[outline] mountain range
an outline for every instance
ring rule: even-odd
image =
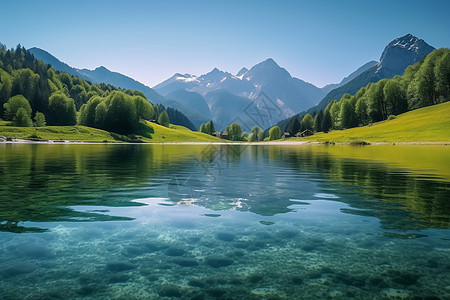
[[[70,75],[79,77],[92,83],[102,83],[110,84],[117,87],[125,89],[137,90],[142,91],[150,102],[160,104],[166,104],[164,97],[163,97],[147,86],[129,77],[119,73],[113,72],[102,66],[99,67],[94,70],[82,69],[77,69],[72,67],[61,61],[47,51],[35,47],[27,50],[30,52],[38,59],[42,60],[46,63],[52,65],[52,67],[59,71],[68,73]]]
[[[317,112],[325,109],[326,105],[332,100],[340,100],[342,96],[346,93],[353,95],[361,88],[370,83],[376,82],[384,78],[392,78],[397,75],[402,75],[407,67],[418,62],[427,55],[436,49],[425,42],[425,41],[410,34],[405,35],[405,36],[395,39],[386,46],[381,56],[379,61],[373,64],[363,72],[339,87],[334,88],[321,100],[319,104],[309,110],[308,113]]]
[[[152,103],[158,103],[178,109],[186,115],[197,128],[203,123],[213,119],[217,130],[222,130],[233,121],[240,121],[246,130],[255,125],[267,128],[302,111],[314,112],[323,109],[333,99],[339,100],[346,93],[354,94],[362,87],[371,82],[375,82],[383,78],[390,78],[396,75],[401,75],[407,66],[415,63],[435,49],[422,40],[409,34],[390,42],[384,50],[379,61],[371,61],[365,64],[343,79],[340,83],[327,85],[322,88],[294,77],[285,69],[281,67],[271,58],[257,64],[249,69],[243,67],[238,73],[234,74],[215,68],[208,73],[199,76],[191,74],[183,74],[177,73],[168,79],[151,88],[129,77],[119,73],[113,72],[102,66],[92,70],[74,68],[62,62],[48,52],[38,48],[28,49],[34,56],[53,66],[57,70],[77,76],[94,83],[104,82],[122,88],[139,90],[143,92]],[[266,113],[262,116],[263,109],[268,109]]]
[[[212,119],[215,123],[217,129],[223,129],[234,120],[239,120],[244,123],[246,129],[256,125],[263,127],[271,126],[280,120],[294,115],[298,112],[314,106],[326,95],[327,91],[345,84],[375,64],[376,62],[367,63],[344,79],[340,83],[319,88],[298,78],[292,77],[288,71],[277,64],[273,59],[270,58],[248,69],[244,67],[235,75],[215,68],[208,73],[200,76],[189,74],[182,74],[178,73],[154,87],[156,91],[167,98],[194,109],[206,118]],[[253,102],[258,107],[258,100],[263,92],[266,103],[270,101],[270,105],[277,109],[277,113],[257,122],[245,109]],[[235,105],[230,105],[231,101]],[[205,107],[209,107],[209,112]]]

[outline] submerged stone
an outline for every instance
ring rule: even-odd
[[[234,243],[233,242],[234,247],[241,249],[245,249],[251,246],[251,241],[238,241]]]
[[[291,282],[294,284],[299,285],[303,284],[303,280],[304,281],[302,277],[298,276],[294,276],[291,278]]]
[[[223,288],[217,287],[212,287],[214,288],[207,289],[207,291],[206,292],[211,296],[216,298],[221,297],[226,294],[227,290]]]
[[[35,271],[36,267],[34,264],[23,262],[25,263],[18,263],[12,266],[7,268],[3,271],[3,275],[6,277],[11,277],[19,275],[31,273],[34,271]]]
[[[165,285],[159,289],[158,294],[162,297],[177,297],[177,298],[182,296],[182,294],[180,290],[177,286],[171,285]]]
[[[211,217],[219,217],[222,215],[218,214],[204,214],[204,216]]]
[[[77,280],[79,284],[86,285],[92,283],[97,283],[101,282],[102,278],[102,276],[101,274],[93,273],[87,273],[79,276]]]
[[[173,262],[178,265],[184,267],[190,267],[197,266],[198,264],[197,260],[196,260],[192,258],[176,258],[178,259],[174,259]]]
[[[389,299],[395,299],[400,300],[405,299],[409,299],[410,296],[408,292],[404,290],[391,288],[386,288],[388,289],[384,289],[381,294],[382,294],[383,297]]]
[[[381,277],[372,277],[367,280],[367,282],[368,284],[374,286],[383,288],[387,287],[386,283],[385,283],[383,278]]]
[[[130,276],[125,274],[113,274],[113,275],[109,277],[108,282],[111,283],[119,283],[128,281],[130,278]]]
[[[119,272],[131,270],[136,268],[136,266],[128,262],[124,262],[118,261],[116,262],[108,262],[106,266],[106,269],[113,272]]]
[[[307,252],[313,251],[317,248],[316,247],[315,245],[307,245],[303,247],[302,246],[302,250],[306,251]]]
[[[190,298],[190,300],[202,300],[206,299],[206,295],[200,292],[198,293],[194,293]]]
[[[344,296],[343,292],[342,292],[338,290],[333,290],[328,293],[329,298],[333,299],[337,299],[342,297]]]
[[[170,247],[172,248],[168,248],[165,253],[167,254],[165,255],[172,256],[183,256],[185,254],[185,250],[180,248]]]
[[[234,285],[242,285],[243,283],[242,279],[241,279],[238,277],[232,277],[234,278],[229,279],[228,283]]]
[[[403,275],[396,276],[392,278],[392,281],[398,284],[405,285],[412,285],[416,283],[420,277],[420,275],[414,274],[401,274]]]
[[[279,234],[281,237],[286,238],[293,238],[295,237],[300,233],[296,230],[290,229],[287,229],[280,231]]]
[[[208,265],[215,268],[224,267],[231,265],[234,261],[232,259],[224,257],[207,257],[205,261],[207,265]]]
[[[93,294],[99,291],[103,291],[105,287],[104,285],[96,284],[91,284],[83,286],[82,287],[76,293],[82,296],[88,296]]]
[[[274,225],[275,223],[276,222],[266,221],[260,221],[259,223],[263,225]]]
[[[235,235],[230,233],[227,233],[221,232],[217,234],[216,237],[219,240],[227,242],[231,242],[235,239]]]
[[[187,237],[187,242],[190,243],[197,243],[201,241],[201,237],[199,236],[192,236],[188,238]]]
[[[23,255],[30,258],[35,259],[48,259],[53,257],[53,254],[51,250],[45,246],[37,244],[33,244],[35,245],[27,245],[22,251]]]
[[[334,275],[334,279],[343,283],[347,285],[349,285],[357,287],[361,287],[365,286],[365,280],[346,274],[342,273],[338,273]]]
[[[161,243],[154,241],[150,241],[152,242],[148,242],[144,243],[144,247],[150,252],[155,252],[163,250],[167,248],[168,248],[168,246],[162,243]]]
[[[188,283],[189,286],[202,288],[203,287],[206,285],[204,282],[198,279],[190,279]]]
[[[126,256],[131,257],[139,256],[144,254],[147,252],[145,248],[141,247],[133,246],[129,246],[124,249],[124,253],[122,253]]]
[[[258,274],[252,274],[254,275],[250,275],[247,279],[248,281],[252,283],[256,283],[260,282],[263,278],[264,277]]]

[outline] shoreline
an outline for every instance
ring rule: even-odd
[[[369,142],[362,144],[347,142],[328,142],[306,141],[278,141],[256,142],[183,142],[168,142],[164,143],[158,142],[153,143],[151,142],[136,143],[126,142],[98,142],[80,141],[58,140],[41,140],[13,139],[11,140],[0,140],[0,144],[47,144],[62,145],[60,144],[69,145],[73,144],[94,145],[351,145],[355,146],[386,145],[446,145],[444,146],[450,145],[450,141],[425,141],[403,142]]]

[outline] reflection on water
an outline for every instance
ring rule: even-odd
[[[31,299],[71,298],[84,297],[93,298],[142,299],[172,297],[191,299],[303,299],[307,298],[344,299],[377,298],[381,299],[450,298],[450,153],[446,146],[376,146],[364,147],[322,146],[114,145],[24,145],[0,144],[0,299],[17,299],[18,295]]]

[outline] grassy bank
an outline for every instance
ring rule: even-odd
[[[427,107],[408,112],[400,115],[395,119],[389,121],[385,121],[372,125],[344,130],[334,131],[327,133],[318,133],[312,136],[304,138],[293,138],[288,140],[297,141],[324,142],[354,142],[363,141],[372,143],[377,142],[386,142],[390,143],[403,142],[450,142],[450,102]]]
[[[214,137],[203,133],[192,131],[182,126],[172,125],[168,128],[160,125],[148,122],[141,124],[138,134],[129,136],[113,133],[98,129],[84,126],[57,126],[35,127],[19,127],[9,126],[9,122],[0,121],[0,135],[9,138],[40,140],[58,140],[73,141],[96,142],[133,142],[137,141],[158,143],[169,142],[217,142],[224,141]]]

